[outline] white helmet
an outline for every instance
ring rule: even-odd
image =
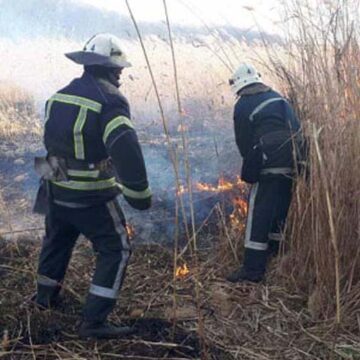
[[[100,33],[90,38],[86,43],[82,51],[71,52],[64,55],[78,64],[87,65],[99,65],[107,67],[112,67],[119,68],[130,67],[131,63],[127,61],[127,58],[120,46],[121,40],[114,35],[107,33]]]
[[[234,94],[237,95],[237,94],[241,89],[250,84],[257,83],[262,83],[261,75],[257,72],[256,68],[252,65],[247,63],[241,63],[237,69],[229,80],[229,83]]]

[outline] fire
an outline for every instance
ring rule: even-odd
[[[183,124],[180,124],[177,129],[177,132],[184,132],[188,130],[188,126]]]
[[[200,192],[212,192],[214,193],[229,192],[233,190],[230,194],[233,206],[233,210],[229,217],[230,223],[233,228],[237,230],[244,230],[245,226],[244,220],[248,212],[248,204],[245,199],[247,192],[247,186],[241,179],[238,175],[235,181],[231,182],[221,177],[216,185],[211,184],[203,182],[199,182],[194,184],[194,190]],[[177,277],[186,275],[189,271],[185,264],[181,267],[177,267],[176,274]],[[185,193],[189,191],[188,187],[180,184],[176,192],[177,196],[180,196]]]
[[[195,183],[195,189],[200,192],[223,192],[228,191],[234,189],[239,189],[243,192],[245,188],[245,183],[241,180],[239,176],[237,176],[236,180],[233,182],[226,180],[222,177],[218,180],[218,184],[216,185],[210,184],[203,182],[201,182]],[[176,192],[178,196],[184,193],[188,192],[188,188],[184,185],[180,185]]]
[[[220,178],[217,185],[216,186],[210,185],[212,184],[201,183],[201,182],[196,184],[196,186],[197,190],[202,191],[215,192],[219,192],[229,190],[231,190],[234,186],[235,185],[228,181],[227,181],[222,178]]]
[[[176,277],[185,277],[190,271],[187,266],[185,262],[183,265],[177,267],[176,270]]]
[[[179,188],[177,190],[177,195],[180,195],[186,192],[187,192],[187,188],[183,185],[179,185]]]
[[[126,224],[125,229],[127,234],[130,240],[131,239],[133,238],[135,234],[135,230],[133,226],[130,224]]]
[[[229,217],[232,227],[237,229],[238,230],[244,230],[245,228],[244,218],[247,214],[248,210],[248,204],[245,200],[238,196],[233,199],[233,207],[234,205],[233,211],[230,215]]]
[[[235,209],[233,210],[240,214],[239,215],[243,216],[243,217],[247,215],[248,209],[248,205],[247,201],[246,201],[240,197],[238,197],[238,196],[233,199],[234,208]]]
[[[198,191],[219,192],[231,190],[244,184],[240,178],[241,177],[237,177],[236,181],[233,183],[224,179],[225,178],[220,178],[217,185],[216,186],[209,184],[200,182],[196,184],[196,187]]]

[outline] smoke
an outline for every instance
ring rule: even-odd
[[[130,222],[135,222],[136,232],[143,231],[142,239],[153,239],[161,233],[168,239],[173,235],[176,193],[174,173],[163,131],[156,99],[143,56],[128,19],[116,13],[96,10],[90,6],[78,4],[65,0],[54,1],[32,0],[14,2],[3,0],[1,4],[0,23],[0,50],[2,54],[0,65],[0,80],[14,83],[29,92],[34,99],[38,115],[42,121],[45,100],[77,76],[81,75],[82,68],[65,58],[64,53],[82,48],[84,41],[96,31],[110,31],[122,36],[124,48],[133,64],[132,68],[123,72],[121,90],[130,102],[133,122],[137,130],[142,145],[150,183],[154,194],[154,207],[150,212],[140,215],[124,203]],[[166,30],[163,24],[152,24],[140,23],[145,35],[145,43],[156,78],[169,125],[170,135],[177,149],[181,184],[187,185],[186,166],[190,169],[192,183],[202,182],[216,184],[222,176],[233,180],[239,172],[240,160],[232,132],[232,114],[233,98],[227,86],[228,71],[209,49],[212,39],[199,29],[175,26],[175,50],[178,58],[179,86],[184,114],[178,115],[176,104],[171,56],[169,46],[163,35]],[[0,157],[0,166],[3,170],[2,187],[13,190],[7,201],[13,202],[24,195],[28,200],[27,212],[30,212],[38,181],[32,169],[32,160],[34,155],[44,154],[41,137],[36,139],[22,136],[22,151],[11,151]],[[195,192],[196,220],[201,223],[220,199],[220,195]],[[186,128],[187,152],[182,147],[182,134],[179,130],[180,117]],[[5,143],[13,149],[19,147],[15,139],[6,139]],[[184,194],[187,218],[190,213],[189,195]],[[13,179],[23,174],[27,175],[14,184]]]
[[[45,36],[57,38],[62,37],[82,42],[94,34],[100,32],[111,32],[126,40],[136,40],[136,35],[129,17],[118,12],[101,9],[73,0],[20,0],[16,1],[10,0],[2,0],[0,3],[1,7],[0,18],[0,36],[16,41],[23,38],[32,39]],[[194,37],[208,35],[208,31],[198,23],[192,26],[180,24],[173,24],[172,29],[176,37],[182,37],[183,40],[191,42]],[[217,28],[228,37],[239,37],[244,36],[248,42],[259,40],[265,35],[258,32],[229,25],[224,25]],[[155,36],[167,39],[167,30],[162,22],[141,21],[139,24],[144,36]],[[272,41],[279,41],[278,36],[265,34]]]

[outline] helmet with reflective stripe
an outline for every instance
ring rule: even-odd
[[[120,45],[120,39],[113,35],[108,33],[100,33],[90,38],[86,43],[82,51],[71,52],[64,55],[78,64],[87,65],[97,65],[114,68],[121,68],[130,67],[131,63],[127,61],[127,57]]]
[[[262,81],[261,76],[253,65],[246,63],[241,63],[237,69],[229,80],[229,83],[233,92],[234,92],[235,96],[241,89],[250,84],[257,83],[262,83]]]

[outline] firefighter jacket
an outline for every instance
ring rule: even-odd
[[[263,174],[266,169],[275,169],[274,173],[290,173],[294,167],[293,144],[294,135],[301,133],[300,124],[290,103],[278,93],[270,88],[262,84],[255,84],[243,89],[239,94],[234,111],[234,126],[236,142],[245,163],[247,156],[251,156],[251,150],[260,145],[263,154],[263,160],[261,166]]]
[[[151,193],[148,183],[144,160],[137,136],[132,123],[128,101],[110,81],[84,72],[83,76],[75,79],[68,85],[52,96],[46,103],[45,126],[44,142],[49,156],[55,156],[65,159],[66,165],[67,177],[66,181],[51,181],[51,194],[55,202],[70,207],[74,204],[95,205],[109,201],[122,192],[123,196],[132,207],[139,209],[147,209],[151,204]]]

